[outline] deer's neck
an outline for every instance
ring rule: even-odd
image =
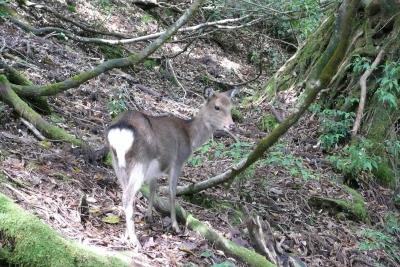
[[[212,126],[203,117],[199,114],[192,119],[190,123],[190,136],[192,148],[193,150],[205,143],[208,140],[212,137],[214,130]]]

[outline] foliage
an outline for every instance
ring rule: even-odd
[[[67,6],[67,10],[72,13],[75,13],[76,11],[76,5],[74,4],[68,4]]]
[[[355,55],[352,63],[351,64],[352,69],[354,74],[358,76],[360,75],[368,69],[369,69],[371,65],[371,61],[370,59],[365,57],[361,57],[360,55]]]
[[[268,29],[268,35],[272,34],[276,37],[283,39],[291,38],[294,33],[300,41],[305,40],[309,33],[313,32],[319,24],[319,22],[323,14],[320,5],[320,1],[314,0],[298,0],[288,1],[266,0],[248,0],[244,1],[222,0],[218,0],[209,2],[213,8],[209,20],[220,19],[223,17],[234,17],[250,15],[262,16],[272,13],[275,17],[275,19],[264,23],[268,23],[268,26],[264,25],[264,29]],[[250,57],[254,56],[250,53]]]
[[[317,176],[309,171],[306,167],[303,162],[302,158],[294,156],[288,152],[284,144],[281,143],[276,145],[267,153],[266,158],[261,161],[261,166],[271,165],[282,168],[289,172],[292,176],[296,177],[300,177],[306,180],[313,179]]]
[[[393,157],[391,158],[398,159],[400,158],[400,140],[385,140],[384,145],[387,153]]]
[[[258,65],[262,59],[261,60],[261,56],[259,52],[260,51],[251,51],[247,56],[248,62],[254,64],[254,65]]]
[[[233,108],[231,111],[233,121],[241,123],[244,122],[244,117],[241,111],[237,108]],[[1,106],[0,108],[0,113],[1,111]]]
[[[386,105],[392,109],[396,109],[398,106],[398,101],[397,99],[400,95],[399,76],[400,78],[400,62],[387,62],[384,67],[383,72],[383,76],[378,80],[379,84],[379,87],[376,92],[378,99],[381,103]]]
[[[378,168],[378,162],[380,161],[380,157],[369,153],[370,149],[373,145],[369,140],[365,139],[360,139],[360,141],[355,144],[350,145],[345,147],[339,154],[333,155],[328,158],[335,168],[344,173],[350,175],[354,176],[362,172],[367,172],[369,173]]]
[[[106,12],[110,12],[112,9],[112,4],[111,0],[97,0],[97,4],[100,9]]]
[[[381,231],[373,229],[366,228],[361,231],[361,236],[363,237],[363,241],[359,243],[359,249],[363,251],[370,250],[382,250],[386,252],[391,258],[394,261],[398,264],[400,264],[400,246],[398,246],[398,242],[395,237],[400,234],[400,222],[399,215],[394,213],[389,212],[385,216],[384,223],[385,221],[384,227]]]
[[[144,14],[141,18],[141,22],[147,24],[145,23],[149,23],[155,20],[154,19],[150,14]]]
[[[258,124],[258,128],[263,131],[267,132],[272,130],[273,129],[278,125],[278,122],[275,117],[269,114],[267,114],[262,116],[259,123]]]
[[[127,110],[128,108],[126,102],[125,97],[123,93],[119,93],[118,95],[113,97],[108,103],[107,105],[109,113],[112,118],[116,117],[117,115]]]
[[[212,160],[222,158],[229,158],[237,162],[241,159],[245,157],[251,150],[252,144],[245,142],[235,142],[227,149],[223,143],[218,142],[210,141],[198,148],[189,159],[188,162],[193,167],[201,165],[205,160]]]
[[[5,0],[0,0],[0,18],[3,17],[8,16],[9,14],[9,10],[6,5],[6,3],[7,5],[9,1]]]
[[[303,13],[303,17],[299,19],[290,21],[294,29],[299,32],[300,39],[305,40],[309,34],[313,32],[319,25],[321,19],[322,13],[320,9],[319,1],[313,0],[294,0],[289,2],[288,11]]]
[[[157,61],[153,59],[146,59],[143,63],[144,67],[149,70],[153,70],[157,65]]]
[[[321,112],[321,107],[317,104],[313,104],[310,108],[311,111],[318,114],[320,123],[321,134],[319,138],[321,146],[325,151],[331,149],[341,141],[348,137],[350,134],[350,130],[353,124],[355,116],[354,112],[345,112],[340,110],[330,109],[325,109]]]

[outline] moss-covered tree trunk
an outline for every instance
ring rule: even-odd
[[[399,86],[400,70],[400,14],[400,2],[393,0],[385,0],[379,1],[369,0],[362,1],[354,19],[349,27],[352,33],[347,41],[347,46],[343,46],[343,50],[338,52],[345,54],[343,60],[337,62],[337,69],[335,75],[325,87],[319,101],[323,108],[337,109],[348,112],[356,112],[360,97],[360,78],[381,51],[384,50],[384,56],[367,80],[366,104],[362,115],[361,128],[356,137],[349,141],[356,143],[361,139],[368,139],[372,144],[367,153],[379,157],[377,167],[372,171],[379,183],[392,187],[398,186],[399,182],[400,150],[400,90]],[[318,67],[319,62],[323,61],[324,54],[329,48],[328,42],[337,30],[334,21],[336,16],[332,14],[326,18],[317,31],[313,33],[298,51],[276,74],[266,85],[262,95],[260,101],[273,97],[277,91],[293,89],[301,92],[306,87],[306,83]],[[356,59],[360,60],[366,64],[359,71],[355,70]],[[340,39],[340,35],[335,35]]]

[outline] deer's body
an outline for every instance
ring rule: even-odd
[[[157,186],[156,178],[165,175],[170,175],[169,185],[172,227],[175,231],[179,232],[175,211],[175,201],[177,181],[184,163],[189,157],[194,149],[208,140],[216,129],[226,129],[233,124],[230,111],[233,91],[223,93],[209,94],[207,102],[200,110],[197,116],[190,120],[185,120],[172,116],[164,116],[158,117],[150,116],[140,112],[130,111],[126,112],[111,125],[107,132],[107,140],[113,157],[113,166],[123,191],[122,201],[127,223],[127,235],[132,243],[140,245],[136,236],[132,219],[135,195],[145,181],[150,184],[150,195],[147,216],[151,220],[154,196]]]

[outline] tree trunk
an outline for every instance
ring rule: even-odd
[[[399,153],[390,153],[384,144],[390,144],[394,147],[400,143],[400,89],[393,89],[392,94],[398,107],[392,107],[380,97],[382,86],[382,80],[391,78],[399,88],[400,68],[398,61],[400,54],[400,2],[393,0],[386,0],[382,1],[362,1],[361,7],[357,10],[351,23],[346,26],[351,32],[351,36],[346,36],[348,45],[343,45],[342,49],[337,49],[337,52],[344,53],[344,57],[335,63],[337,68],[334,72],[333,78],[324,87],[319,102],[323,108],[336,109],[354,113],[359,105],[353,101],[345,101],[347,98],[365,100],[365,108],[361,109],[361,126],[358,136],[352,140],[353,145],[362,137],[372,142],[372,148],[369,148],[369,153],[379,157],[377,166],[373,171],[376,180],[382,184],[393,187],[399,184],[400,175],[397,170],[400,166]],[[305,43],[298,51],[275,75],[266,85],[263,93],[258,102],[273,97],[277,91],[293,89],[301,92],[306,86],[306,82],[313,76],[313,72],[320,69],[319,64],[325,61],[326,52],[330,50],[328,41],[334,39],[339,43],[344,35],[333,36],[338,29],[337,23],[334,23],[334,14],[328,16],[317,31],[309,37]],[[371,62],[375,60],[378,54],[384,50],[384,54],[376,68],[372,70],[372,75],[367,75],[366,85],[367,89],[365,99],[360,98],[360,79],[365,69],[360,73],[356,73],[353,68],[354,57],[366,58]],[[393,63],[398,71],[389,78],[383,67]]]

